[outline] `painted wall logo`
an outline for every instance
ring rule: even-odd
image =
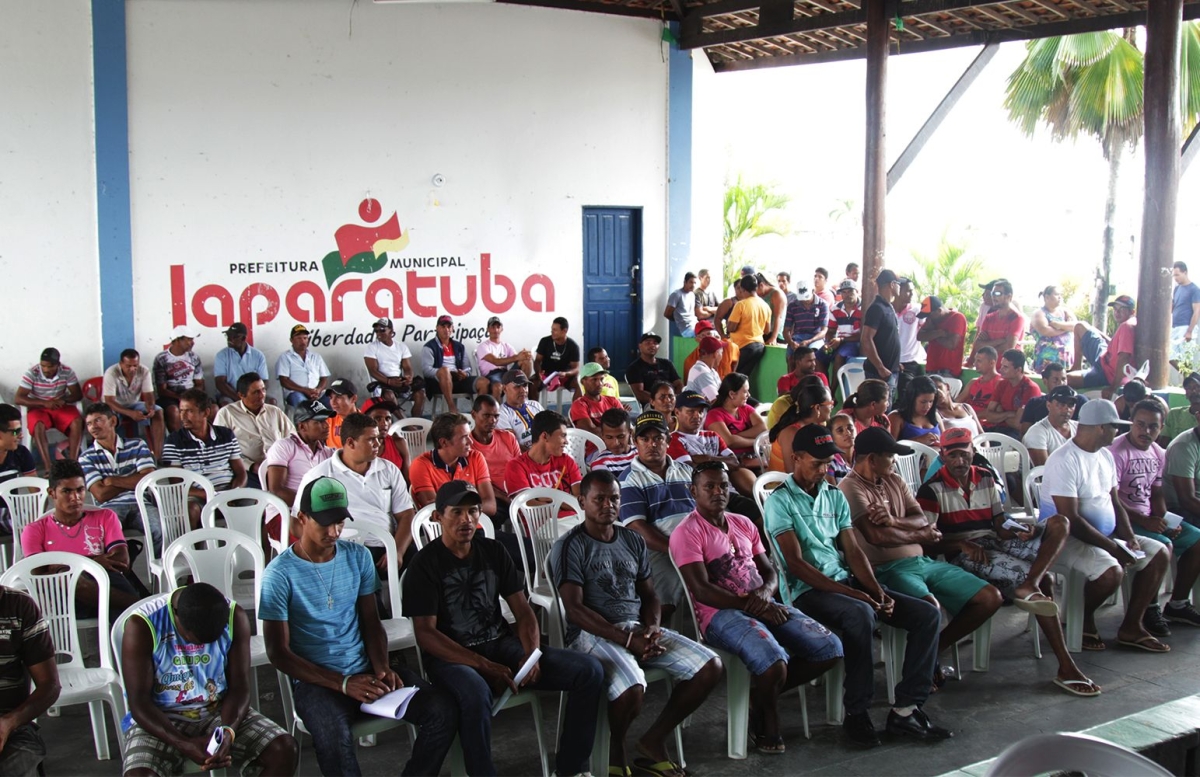
[[[320,263],[311,260],[229,263],[230,276],[313,272],[324,285],[310,279],[297,280],[281,290],[266,282],[251,282],[238,293],[212,278],[189,293],[188,269],[209,277],[213,263],[170,264],[170,286],[173,326],[194,322],[205,328],[224,328],[238,320],[248,326],[251,343],[254,329],[282,317],[289,323],[319,323],[380,318],[434,318],[444,312],[457,317],[473,314],[481,304],[488,315],[507,313],[519,302],[527,311],[539,313],[556,311],[554,281],[538,272],[525,277],[518,290],[513,278],[493,272],[491,253],[478,253],[478,258],[458,256],[397,257],[409,244],[409,233],[401,229],[397,212],[381,223],[383,208],[377,200],[363,199],[357,212],[364,224],[344,224],[333,232],[337,250],[328,253]]]

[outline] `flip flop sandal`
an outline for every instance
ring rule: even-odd
[[[1135,641],[1122,640],[1118,639],[1118,644],[1125,647],[1138,649],[1154,653],[1166,653],[1170,651],[1170,647],[1153,636],[1147,635]]]
[[[1013,604],[1019,609],[1037,616],[1048,616],[1053,617],[1058,615],[1059,611],[1058,605],[1050,598],[1036,590],[1024,597],[1015,599]]]
[[[1082,649],[1086,651],[1101,651],[1106,650],[1106,645],[1100,638],[1099,633],[1092,633],[1084,632],[1082,635]]]
[[[1056,677],[1053,681],[1054,684],[1070,694],[1081,697],[1093,697],[1101,694],[1101,690],[1091,680],[1064,680]]]
[[[651,762],[649,758],[636,758],[634,762],[634,767],[652,777],[678,777],[686,773],[676,764],[673,761],[667,760],[659,762]]]
[[[758,735],[751,732],[751,737],[758,752],[764,754],[778,755],[786,752],[786,748],[782,736],[777,734],[772,736],[762,735]]]

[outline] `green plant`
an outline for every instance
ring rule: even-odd
[[[979,284],[983,279],[985,269],[983,259],[970,250],[968,241],[964,238],[952,238],[944,230],[932,253],[924,254],[912,248],[910,253],[916,265],[912,278],[918,294],[922,296],[935,295],[948,307],[956,309],[967,318],[969,327],[975,323],[981,303],[981,292]]]
[[[724,233],[723,238],[724,288],[729,288],[739,278],[741,266],[747,263],[746,259],[747,247],[752,241],[767,235],[786,235],[792,233],[792,228],[783,212],[791,200],[790,196],[779,191],[776,183],[746,183],[740,173],[734,182],[726,184],[724,195]]]

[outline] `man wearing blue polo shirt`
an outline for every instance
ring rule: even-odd
[[[142,478],[155,470],[155,462],[142,438],[122,439],[116,432],[117,418],[110,406],[103,403],[94,403],[85,409],[85,427],[94,440],[93,445],[82,452],[79,461],[85,475],[85,484],[99,508],[111,509],[117,516],[124,530],[143,531],[141,516],[136,500],[135,489]],[[145,506],[154,547],[159,554],[162,550],[161,526],[157,506],[148,500]]]
[[[240,397],[236,389],[238,379],[245,373],[255,373],[265,382],[269,382],[270,377],[265,356],[262,351],[248,344],[247,340],[248,332],[246,325],[240,322],[236,322],[223,332],[227,341],[227,347],[218,351],[214,359],[214,369],[215,384],[218,394],[218,403],[223,406],[239,401]]]

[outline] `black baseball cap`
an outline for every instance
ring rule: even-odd
[[[827,428],[818,424],[809,424],[797,431],[793,439],[792,448],[794,453],[806,453],[817,459],[824,459],[831,458],[839,453],[839,449],[834,442],[831,431]]]
[[[243,322],[235,322],[228,327],[223,333],[226,336],[240,335],[245,337],[248,333],[248,328]]]
[[[528,385],[529,381],[524,371],[518,368],[513,368],[504,373],[501,380],[502,384],[507,385],[511,384],[520,385]]]
[[[346,379],[337,379],[332,382],[326,391],[326,394],[332,393],[344,396],[357,396],[357,390],[353,383]]]
[[[698,408],[703,407],[707,408],[710,404],[706,397],[699,392],[691,390],[686,390],[680,394],[676,401],[676,407]]]
[[[372,330],[385,330],[394,329],[392,319],[387,317],[381,317],[372,324]]]
[[[666,420],[662,413],[651,410],[646,411],[639,415],[636,421],[634,431],[634,436],[639,437],[648,432],[653,430],[657,430],[666,435],[670,433]]]
[[[857,435],[854,444],[854,451],[856,455],[880,454],[891,454],[902,455],[911,453],[912,449],[898,443],[888,430],[881,427],[870,427]]]
[[[345,486],[333,477],[319,477],[308,483],[302,491],[298,509],[324,527],[347,520],[353,520],[348,508],[349,502]]]
[[[1078,393],[1071,387],[1067,385],[1061,385],[1052,389],[1047,395],[1047,402],[1052,401],[1056,401],[1065,404],[1074,404]]]
[[[876,278],[876,285],[879,287],[895,282],[899,282],[899,276],[893,271],[889,269],[885,269],[880,272]]]
[[[652,331],[650,331],[642,334],[639,339],[639,343],[647,340],[652,339],[661,344],[662,340],[661,336]]]
[[[457,480],[451,480],[439,487],[436,494],[435,509],[440,512],[451,506],[458,506],[466,504],[473,504],[477,505],[482,503],[482,499],[476,487],[467,481]]]
[[[60,364],[61,357],[58,349],[53,347],[49,347],[44,349],[41,353],[39,361],[56,365]]]
[[[1186,388],[1186,384],[1190,381],[1193,381],[1200,384],[1200,372],[1193,372],[1183,379],[1182,383]]]
[[[297,424],[310,420],[325,420],[333,417],[337,414],[317,400],[312,400],[308,402],[297,406],[294,411],[294,422]]]

